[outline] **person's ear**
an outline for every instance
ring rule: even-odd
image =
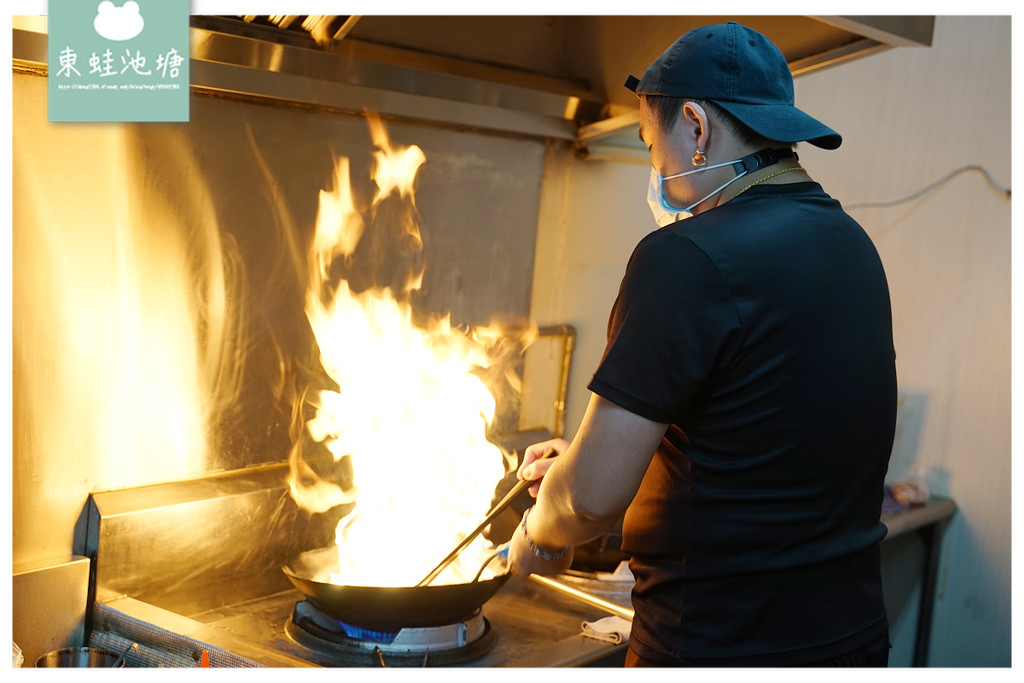
[[[690,143],[694,144],[696,150],[706,153],[710,142],[711,132],[710,120],[705,110],[698,104],[688,100],[683,106],[680,122]]]

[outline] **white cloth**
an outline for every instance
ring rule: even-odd
[[[628,640],[631,626],[631,622],[619,616],[609,616],[596,621],[582,623],[582,635],[591,638],[612,644],[618,644]]]

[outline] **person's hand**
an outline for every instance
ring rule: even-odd
[[[525,530],[525,525],[521,523],[516,529],[508,544],[508,562],[509,570],[515,575],[524,577],[530,574],[551,575],[560,573],[568,569],[573,561],[574,550],[571,546],[562,555],[560,549],[549,549],[539,548],[531,543]],[[545,552],[559,556],[553,559],[546,559],[541,555]]]
[[[534,481],[535,483],[529,487],[530,496],[536,498],[539,492],[541,481],[553,463],[555,458],[541,460],[542,456],[550,449],[554,449],[559,456],[569,447],[569,442],[560,438],[555,438],[529,446],[524,453],[523,462],[517,472],[517,479]]]

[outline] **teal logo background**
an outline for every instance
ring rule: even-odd
[[[50,121],[109,122],[161,121],[189,121],[189,0],[48,0],[48,117]]]

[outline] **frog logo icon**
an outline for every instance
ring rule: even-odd
[[[142,32],[145,23],[137,2],[129,0],[120,7],[115,6],[113,2],[105,0],[98,5],[97,14],[93,22],[94,29],[101,37],[114,41],[127,41],[137,36]]]

